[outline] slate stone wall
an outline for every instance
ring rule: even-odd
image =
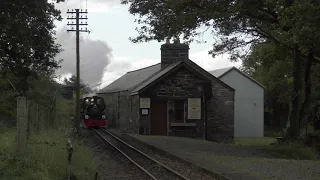
[[[130,119],[129,121],[131,107],[130,106],[131,104],[129,100],[129,95],[128,91],[121,91],[123,92],[119,92],[119,100],[118,104],[119,112],[119,120],[118,118],[119,125],[119,129],[125,132],[127,132],[128,126]]]
[[[118,109],[118,92],[114,92],[116,93],[109,93],[99,94],[99,96],[103,97],[106,105],[106,109],[105,109],[108,120],[109,127],[116,128],[120,125],[117,124],[118,116],[119,116]]]
[[[128,91],[121,91],[123,92],[118,92],[101,94],[99,95],[105,99],[106,107],[106,113],[108,117],[109,123],[109,127],[111,127],[119,129],[123,131],[124,132],[131,132],[132,127],[134,127],[137,125],[132,125],[132,122],[136,122],[138,118],[136,115],[138,113],[134,113],[131,111],[137,111],[136,108],[132,108],[132,104],[131,101],[134,100],[133,104],[136,104],[136,99],[130,97]],[[139,132],[136,130],[134,130],[134,132]],[[135,129],[137,128],[132,128]]]
[[[135,95],[133,96],[129,96],[129,104],[128,102],[129,108],[128,110],[129,114],[127,119],[128,120],[123,122],[126,122],[126,131],[127,133],[131,133],[138,134],[139,132],[139,109],[139,104],[140,98],[139,100],[139,95]]]
[[[163,96],[168,96],[185,98],[192,97],[202,97],[203,93],[203,86],[199,84],[202,80],[202,79],[198,77],[193,73],[185,67],[181,67],[181,68],[164,80],[157,85],[156,86],[153,91],[154,91],[155,95],[160,97]]]
[[[181,61],[190,59],[189,58],[189,46],[186,44],[175,43],[173,44],[163,44],[161,47],[161,68],[163,69],[172,64]]]
[[[197,138],[201,138],[205,136],[204,119],[207,119],[207,140],[216,141],[226,140],[233,138],[234,132],[234,91],[233,91],[222,84],[222,82],[215,78],[210,74],[199,69],[199,67],[195,67],[201,73],[210,79],[212,84],[212,95],[211,99],[207,99],[205,104],[201,104],[207,109],[203,109],[202,120],[196,120],[197,127],[194,133]],[[120,128],[123,132],[149,134],[150,117],[144,117],[139,116],[140,112],[139,105],[139,96],[130,96],[128,91],[104,94],[100,95],[105,98],[106,106],[106,110],[109,120],[110,127]],[[158,98],[166,98],[171,97],[171,100],[177,98],[186,99],[189,97],[204,97],[204,87],[199,83],[202,79],[186,68],[183,67],[176,72],[170,75],[164,80],[148,90],[146,97],[152,94]],[[138,131],[143,127],[145,129],[142,133]]]
[[[211,79],[212,85],[212,98],[206,102],[207,116],[207,140],[214,141],[228,141],[232,139],[234,135],[234,99],[235,93],[232,89],[228,88],[225,84],[206,71],[201,70],[201,67],[195,65],[194,68],[196,69],[205,76]],[[195,62],[190,61],[191,65],[193,63]]]
[[[181,68],[161,82],[156,85],[152,90],[154,95],[158,98],[163,97],[173,101],[177,98],[187,100],[189,98],[195,97],[199,98],[203,98],[204,94],[203,79],[199,77],[192,72],[188,69],[182,66]],[[182,136],[200,138],[204,138],[204,115],[203,110],[201,120],[187,120],[187,123],[196,123],[196,127],[171,127],[169,124],[169,135],[176,136]],[[172,99],[169,98],[172,97]]]
[[[196,137],[200,138],[204,137],[205,129],[204,119],[207,119],[207,140],[214,141],[219,141],[228,140],[233,138],[234,132],[234,91],[222,84],[222,82],[217,79],[207,72],[206,71],[203,75],[211,79],[212,87],[212,95],[211,99],[206,100],[205,106],[207,110],[203,110],[202,116],[202,120],[195,121],[197,125],[196,130]],[[157,85],[154,90],[155,95],[159,97],[165,96],[163,97],[171,96],[175,98],[202,97],[204,93],[202,89],[196,87],[200,85],[198,83],[201,79],[185,68],[180,68],[177,72],[173,74],[165,80]],[[203,69],[198,71],[203,72]]]
[[[234,134],[234,93],[214,80],[211,81],[213,85],[212,90],[213,95],[211,99],[207,101],[206,105],[207,107],[207,140],[216,141],[228,141],[233,138]]]

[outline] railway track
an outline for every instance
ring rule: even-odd
[[[172,169],[158,161],[149,156],[143,152],[139,150],[127,143],[108,131],[104,129],[101,129],[97,130],[93,129],[94,133],[95,133],[106,143],[110,145],[137,167],[153,180],[189,180],[189,178],[188,178],[176,171]]]

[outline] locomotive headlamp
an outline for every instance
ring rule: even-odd
[[[89,116],[87,115],[85,115],[85,119],[89,119]]]
[[[106,115],[102,115],[102,119],[106,119]]]

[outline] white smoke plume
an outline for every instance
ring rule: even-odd
[[[106,42],[97,40],[92,40],[89,38],[85,38],[82,36],[80,36],[80,76],[83,81],[92,85],[95,85],[100,82],[103,76],[105,68],[108,66],[112,57],[112,49],[108,46]],[[63,60],[61,67],[56,73],[60,75],[70,74],[76,74],[76,44],[75,33],[67,33],[67,27],[63,27],[57,34],[57,42],[62,45],[63,51],[56,57]]]
[[[65,0],[65,2],[56,4],[56,8],[59,9],[64,20],[58,24],[57,33],[57,42],[63,46],[60,47],[64,50],[55,58],[59,59],[63,59],[62,66],[56,73],[59,75],[76,74],[76,47],[75,32],[68,33],[66,24],[67,10],[69,10],[78,8],[83,9],[88,9],[89,15],[90,15],[90,12],[96,12],[107,11],[108,8],[120,2],[119,0]],[[109,64],[112,57],[112,48],[108,46],[106,42],[99,40],[94,40],[90,38],[90,35],[84,35],[87,33],[80,33],[80,76],[83,81],[93,86],[97,85],[101,80],[103,76],[104,72],[106,68]],[[88,28],[90,31],[90,18],[89,16],[88,24],[89,24]]]

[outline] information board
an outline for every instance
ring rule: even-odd
[[[188,98],[188,119],[201,119],[201,98]]]
[[[148,108],[146,109],[150,108],[150,98],[140,98],[140,108],[145,108],[143,109]]]

